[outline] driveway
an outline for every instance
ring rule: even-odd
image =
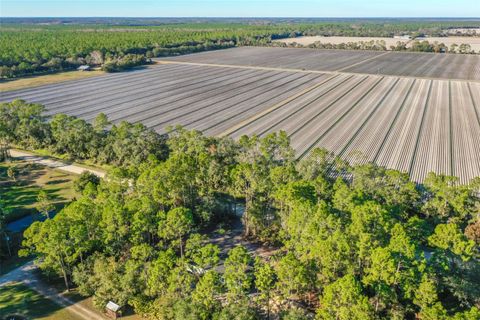
[[[54,160],[47,157],[40,156],[27,152],[14,149],[10,149],[9,151],[12,158],[20,159],[24,160],[28,162],[36,163],[52,168],[58,169],[67,172],[75,174],[80,174],[86,171],[90,172],[102,178],[104,178],[106,174],[104,171],[96,169],[88,168],[81,166],[73,164],[69,164],[58,160]]]
[[[38,277],[36,273],[37,269],[33,261],[31,261],[19,267],[4,275],[0,276],[0,289],[5,285],[17,283],[23,283],[40,294],[65,308],[70,312],[85,320],[98,319],[106,319],[93,311],[86,308],[79,303],[73,301],[51,287],[43,283]]]

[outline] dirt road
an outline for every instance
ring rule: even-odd
[[[54,168],[71,173],[76,174],[80,174],[85,171],[90,172],[102,178],[104,178],[106,174],[105,172],[97,169],[88,168],[73,164],[69,164],[58,160],[54,160],[49,158],[40,156],[27,152],[14,149],[10,149],[10,154],[12,158],[22,159],[29,162],[36,163],[49,167]]]
[[[43,283],[38,277],[35,272],[37,268],[32,261],[4,275],[0,276],[0,287],[13,283],[22,283],[28,286],[32,289],[61,306],[65,308],[70,312],[86,320],[97,319],[106,319],[98,314],[73,301],[51,287]]]

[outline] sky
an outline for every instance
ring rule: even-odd
[[[301,0],[295,1],[287,0],[164,0],[55,0],[0,0],[0,17],[480,17],[480,0]]]

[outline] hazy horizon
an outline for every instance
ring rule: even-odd
[[[166,1],[162,0],[156,1],[142,0],[138,1],[86,0],[49,0],[45,1],[25,0],[3,0],[0,5],[0,17],[39,18],[77,18],[81,17],[104,18],[172,18],[275,18],[474,18],[480,18],[480,7],[477,0],[424,0],[420,2],[416,0],[391,1],[381,0],[367,0],[363,1],[349,0],[326,1],[320,0],[303,0],[299,1],[283,0],[261,0],[257,1],[247,0],[212,0],[200,1],[186,0]]]
[[[406,19],[404,20],[429,19],[441,20],[445,19],[462,20],[462,19],[473,20],[480,19],[480,16],[476,17],[472,16],[473,17],[466,16],[462,17],[458,16],[404,16],[350,16],[337,16],[335,17],[319,16],[249,16],[0,16],[0,18],[22,18],[26,19],[30,18],[35,19],[45,19],[72,18],[79,19],[86,18],[84,19],[95,18],[118,18],[141,19],[320,19],[330,20],[341,19],[351,20],[356,19]]]

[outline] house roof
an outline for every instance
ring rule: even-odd
[[[115,312],[117,312],[121,307],[115,303],[111,301],[109,301],[106,306],[106,308]]]

